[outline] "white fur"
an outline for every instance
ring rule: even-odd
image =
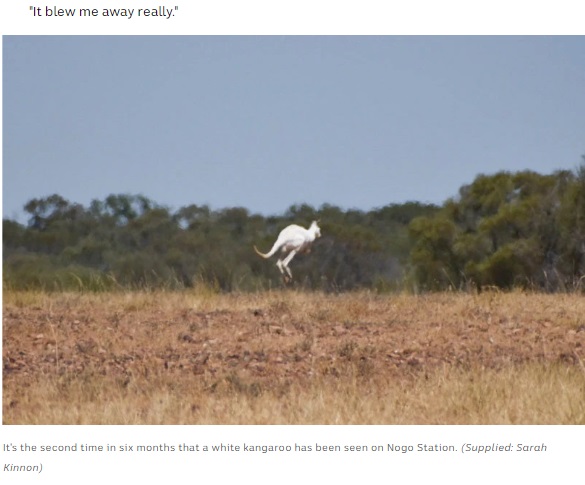
[[[308,230],[298,225],[294,224],[288,226],[281,231],[276,241],[270,251],[265,254],[261,253],[254,245],[255,252],[262,257],[267,259],[274,255],[279,250],[284,254],[289,253],[284,259],[279,258],[276,264],[285,279],[292,279],[292,274],[288,265],[297,253],[302,252],[310,252],[310,248],[315,239],[322,236],[317,221],[313,221]]]

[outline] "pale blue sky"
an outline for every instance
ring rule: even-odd
[[[585,37],[388,37],[10,36],[3,38],[3,217],[19,217],[27,200],[56,193],[84,205],[113,193],[142,194],[174,210],[189,204],[208,204],[215,209],[240,206],[265,214],[281,214],[293,203],[307,203],[317,207],[324,203],[365,210],[410,200],[441,203],[480,173],[532,169],[542,173],[577,168],[585,151]]]

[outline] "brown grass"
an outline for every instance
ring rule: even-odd
[[[143,292],[106,294],[5,292],[3,303],[3,422],[11,424],[585,424],[585,299],[578,295],[548,295],[524,293],[438,294],[421,296],[360,293],[330,295],[292,291],[222,295],[204,288],[191,292]]]

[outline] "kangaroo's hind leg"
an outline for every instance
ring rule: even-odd
[[[285,269],[283,263],[284,262],[280,259],[278,259],[276,263],[277,266],[279,270],[284,277],[286,276]]]
[[[284,267],[283,260],[279,259],[276,264],[278,268],[281,273],[284,283],[289,283],[291,279],[287,273],[290,273],[289,269]]]
[[[288,274],[289,279],[292,280],[292,273],[288,265],[292,260],[296,254],[298,250],[292,250],[282,262],[281,266],[285,269],[287,274]]]

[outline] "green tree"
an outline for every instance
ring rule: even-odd
[[[472,184],[460,188],[458,198],[447,201],[435,217],[414,220],[409,228],[413,244],[410,260],[414,282],[424,287],[442,289],[449,285],[462,287],[471,284],[479,287],[490,285],[506,288],[518,286],[545,289],[551,291],[562,289],[568,276],[575,280],[582,270],[580,239],[582,234],[579,229],[582,211],[581,191],[573,173],[561,170],[548,176],[529,171],[516,173],[500,172],[491,176],[479,175]]]

